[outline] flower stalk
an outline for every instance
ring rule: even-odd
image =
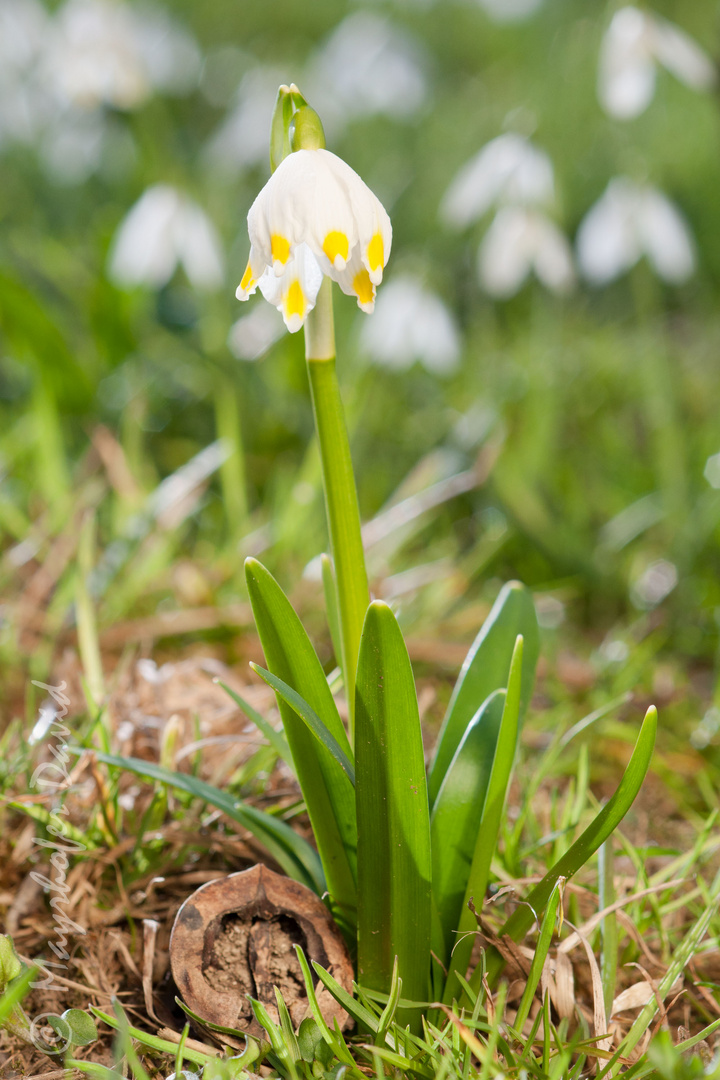
[[[335,573],[342,655],[339,659],[343,670],[348,704],[352,743],[354,726],[355,679],[362,626],[369,601],[369,591],[362,542],[358,501],[347,430],[336,370],[331,281],[325,277],[321,286],[315,308],[310,312],[305,327],[306,357],[316,427],[320,448],[328,528]]]

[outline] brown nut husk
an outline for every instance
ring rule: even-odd
[[[318,961],[348,992],[352,994],[353,968],[345,943],[327,908],[312,890],[259,864],[249,869],[203,885],[184,902],[175,919],[170,942],[170,956],[173,978],[186,1005],[205,1021],[265,1038],[266,1034],[255,1019],[247,995],[260,1000],[276,1023],[278,1018],[274,986],[280,989],[296,1029],[310,1012],[304,981],[293,945],[300,944],[308,959]],[[315,989],[322,1013],[331,1028],[335,1017],[343,1030],[350,1022],[349,1016],[319,982]],[[217,1041],[235,1044],[229,1036],[215,1036]]]

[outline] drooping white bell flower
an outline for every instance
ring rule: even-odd
[[[695,245],[687,223],[677,207],[659,190],[648,185],[640,185],[625,177],[612,179],[605,192],[589,211],[581,223],[576,240],[578,262],[583,275],[591,284],[604,285],[625,273],[645,255],[659,277],[672,284],[680,284],[691,276],[695,268]]]
[[[506,133],[490,141],[468,162],[461,168],[444,195],[440,209],[441,219],[454,228],[464,228],[496,205],[511,204],[529,206],[550,206],[554,198],[554,180],[553,167],[548,155],[523,136],[513,133]]]
[[[615,13],[604,36],[601,48],[598,85],[598,94],[601,104],[610,115],[619,119],[631,119],[641,114],[651,102],[655,89],[657,64],[661,64],[682,82],[693,89],[706,90],[712,87],[716,78],[715,66],[705,51],[688,35],[673,23],[633,6],[625,6]]]
[[[460,352],[460,336],[453,316],[440,298],[421,284],[415,276],[404,275],[396,277],[385,286],[378,300],[374,320],[364,322],[361,335],[361,347],[371,360],[379,365],[396,370],[405,370],[418,359],[431,373],[445,375],[456,369]]]
[[[397,120],[408,120],[415,116],[427,100],[428,84],[424,51],[420,43],[405,30],[400,29],[383,16],[364,11],[354,13],[344,19],[310,60],[302,82],[309,98],[323,116],[325,126],[331,131],[352,117],[376,114],[387,115]]]
[[[373,310],[377,284],[381,282],[391,247],[392,230],[389,218],[381,203],[349,165],[325,149],[302,149],[288,155],[280,164],[257,197],[248,214],[248,227],[251,244],[249,261],[236,295],[244,301],[259,287],[263,295],[281,311],[290,332],[298,331],[315,303],[323,273],[335,280],[347,295],[356,296],[359,308],[368,313]]]
[[[158,184],[147,189],[120,224],[112,245],[109,262],[109,275],[114,282],[122,287],[141,285],[160,288],[170,280],[179,264],[183,267],[191,284],[200,289],[214,289],[221,285],[224,277],[222,249],[214,226],[200,206],[170,185]]]
[[[520,207],[503,207],[498,212],[483,240],[478,253],[478,272],[481,284],[490,295],[499,298],[506,298],[515,294],[533,271],[544,286],[557,293],[564,293],[572,288],[575,278],[570,246],[564,234],[550,218],[539,210]]]

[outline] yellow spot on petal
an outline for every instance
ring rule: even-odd
[[[345,262],[347,261],[349,249],[349,241],[347,236],[343,233],[339,231],[331,231],[326,236],[322,246],[323,251],[333,265],[338,255]]]
[[[356,274],[353,279],[353,287],[359,299],[360,303],[372,303],[374,298],[374,290],[367,270],[364,268]]]
[[[368,245],[367,252],[368,263],[371,271],[374,271],[384,266],[384,247],[382,237],[380,233],[375,233]]]
[[[290,243],[286,238],[279,234],[271,234],[271,250],[273,261],[277,261],[283,264],[288,261],[290,253]]]
[[[296,279],[290,285],[285,297],[284,304],[286,317],[289,319],[294,315],[298,315],[302,320],[305,313],[305,297],[300,282]]]
[[[240,291],[246,291],[250,289],[254,283],[254,280],[250,263],[248,263],[242,278],[240,285]]]

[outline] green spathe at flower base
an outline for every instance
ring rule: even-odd
[[[237,297],[245,300],[257,287],[282,310],[290,332],[304,326],[308,372],[321,459],[332,560],[324,566],[324,587],[332,591],[329,615],[339,640],[350,731],[347,743],[322,667],[287,597],[257,561],[246,564],[250,597],[271,683],[277,691],[295,768],[314,827],[328,885],[328,906],[342,916],[344,934],[358,949],[358,984],[369,992],[391,993],[396,959],[403,1000],[449,1000],[461,992],[471,941],[452,953],[459,932],[473,930],[469,899],[481,906],[496,851],[522,708],[530,696],[537,656],[537,621],[531,596],[519,582],[506,587],[474,645],[458,681],[432,779],[439,790],[445,775],[466,770],[470,811],[461,828],[445,814],[445,796],[440,800],[431,831],[419,714],[412,671],[396,618],[386,604],[370,603],[354,475],[336,371],[331,287],[334,279],[367,310],[360,283],[347,278],[353,258],[375,296],[389,252],[392,228],[381,204],[352,169],[326,149],[322,122],[295,86],[281,88],[273,121],[271,155],[274,171],[247,215],[252,251]],[[621,815],[629,808],[648,765],[646,731],[613,804]],[[541,917],[558,877],[574,874],[595,851],[592,841],[582,843],[584,859],[551,870],[537,915]],[[431,844],[457,846],[453,872],[433,873]],[[403,1006],[397,1017],[419,1032],[421,1011]],[[345,214],[344,228],[335,228],[324,212]],[[349,177],[341,202],[335,198],[339,177]],[[524,674],[521,662],[523,639],[529,643]],[[582,837],[602,835],[594,825]],[[298,296],[290,295],[293,281],[298,281]],[[431,949],[438,960],[431,973]]]

